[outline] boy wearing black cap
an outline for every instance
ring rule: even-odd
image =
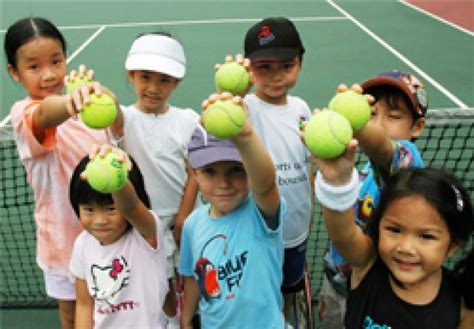
[[[425,116],[428,104],[426,90],[421,81],[411,74],[398,71],[390,71],[381,73],[363,82],[361,86],[366,94],[370,94],[376,99],[372,107],[372,116],[366,126],[355,132],[354,136],[358,141],[360,149],[368,157],[369,161],[361,173],[361,185],[357,201],[354,206],[356,223],[361,226],[365,225],[373,210],[379,204],[380,190],[387,179],[401,168],[414,167],[424,167],[424,163],[416,146],[413,142],[423,131],[425,124]],[[319,300],[319,318],[323,329],[335,329],[344,328],[343,323],[346,299],[348,294],[347,285],[347,279],[350,272],[350,268],[331,243],[328,251],[324,257],[324,277]]]
[[[311,183],[313,175],[309,152],[300,140],[300,124],[311,116],[311,112],[306,102],[300,98],[288,94],[290,89],[295,86],[299,75],[305,50],[298,32],[294,24],[286,18],[266,18],[251,27],[245,36],[245,57],[250,60],[250,69],[256,93],[245,96],[253,126],[272,158],[277,172],[277,183],[281,193],[287,203],[287,212],[283,224],[283,233],[285,252],[282,289],[285,299],[285,318],[289,319],[289,310],[293,293],[302,289],[307,240],[309,233],[309,228],[313,208]]]
[[[188,148],[189,160],[202,195],[209,203],[195,210],[185,221],[182,233],[179,271],[184,279],[184,305],[181,328],[192,328],[191,320],[199,305],[201,323],[203,328],[283,328],[284,323],[281,311],[283,303],[280,288],[282,279],[283,247],[281,223],[285,208],[275,181],[275,171],[273,162],[250,124],[250,120],[246,120],[242,131],[231,140],[218,139],[208,133],[200,125],[195,129]],[[203,107],[218,99],[211,97]],[[233,102],[243,102],[240,97]]]

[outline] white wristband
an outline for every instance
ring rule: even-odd
[[[322,205],[330,209],[337,211],[342,212],[352,207],[357,200],[359,189],[358,171],[354,168],[352,174],[351,180],[346,185],[336,186],[331,185],[326,182],[319,171],[317,173],[315,183],[315,195]]]

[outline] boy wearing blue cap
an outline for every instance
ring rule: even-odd
[[[272,160],[260,141],[247,119],[240,134],[230,140],[220,140],[206,132],[203,127],[198,126],[193,134],[188,148],[189,160],[202,195],[209,203],[193,212],[186,220],[182,232],[180,262],[179,270],[184,279],[184,307],[182,317],[182,328],[192,328],[191,319],[199,307],[202,327],[209,328],[283,328],[282,297],[280,290],[282,279],[281,269],[283,261],[282,218],[284,214],[284,204],[275,181],[275,170]],[[218,97],[212,97],[202,105],[205,108]],[[241,98],[237,97],[232,100],[243,105]]]
[[[387,179],[401,168],[416,167],[425,167],[420,153],[413,141],[422,134],[425,124],[425,116],[428,105],[426,89],[421,81],[411,74],[399,71],[382,72],[360,84],[364,93],[372,95],[375,99],[372,109],[372,116],[366,126],[355,132],[354,136],[358,141],[361,150],[370,160],[360,174],[361,185],[357,201],[354,206],[356,223],[364,227],[373,210],[379,203],[380,191]],[[319,318],[323,329],[335,329],[344,328],[343,323],[345,312],[346,299],[348,295],[347,280],[351,271],[351,267],[340,255],[331,241],[329,248],[324,257],[324,276],[319,301]],[[340,91],[347,87],[343,86]]]

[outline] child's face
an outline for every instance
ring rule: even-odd
[[[256,90],[256,95],[263,100],[271,104],[279,105],[286,104],[288,92],[296,83],[301,67],[299,56],[289,60],[261,61],[251,61],[250,70],[253,75],[254,83]]]
[[[396,140],[409,140],[417,137],[422,133],[425,122],[424,118],[420,118],[415,121],[410,109],[407,106],[401,99],[398,100],[395,107],[391,107],[387,102],[386,99],[380,99],[372,106],[372,113],[371,122],[380,125],[384,128],[391,139]]]
[[[85,230],[96,238],[102,245],[106,245],[114,243],[116,241],[124,234],[128,227],[128,223],[122,215],[113,204],[104,205],[92,204],[79,204],[79,217],[82,225]]]
[[[245,200],[249,192],[246,172],[241,162],[223,161],[217,162],[195,170],[195,176],[201,192],[206,200],[210,202],[211,206],[210,217],[221,217],[231,212]]]
[[[396,200],[387,207],[379,225],[379,252],[382,259],[396,279],[402,283],[406,289],[428,287],[432,284],[436,284],[440,280],[441,270],[445,258],[454,254],[456,247],[452,244],[449,232],[446,224],[435,209],[421,196],[407,196]]]
[[[42,99],[50,95],[60,95],[64,86],[64,78],[67,73],[66,59],[60,42],[53,38],[37,37],[26,43],[17,50],[17,67],[16,71],[11,65],[8,65],[8,69],[14,80],[21,83],[28,91],[31,98],[38,99]]]
[[[167,109],[167,100],[179,84],[179,80],[173,77],[158,72],[144,71],[138,70],[136,71],[129,71],[128,76],[130,81],[134,86],[135,92],[137,96],[137,101],[136,106],[142,111],[148,113],[164,113]]]

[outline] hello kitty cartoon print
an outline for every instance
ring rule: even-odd
[[[124,256],[112,260],[111,264],[103,267],[95,264],[91,266],[91,274],[93,282],[93,287],[92,287],[94,299],[98,301],[104,301],[110,304],[114,298],[123,288],[127,287],[128,283],[130,270]]]

